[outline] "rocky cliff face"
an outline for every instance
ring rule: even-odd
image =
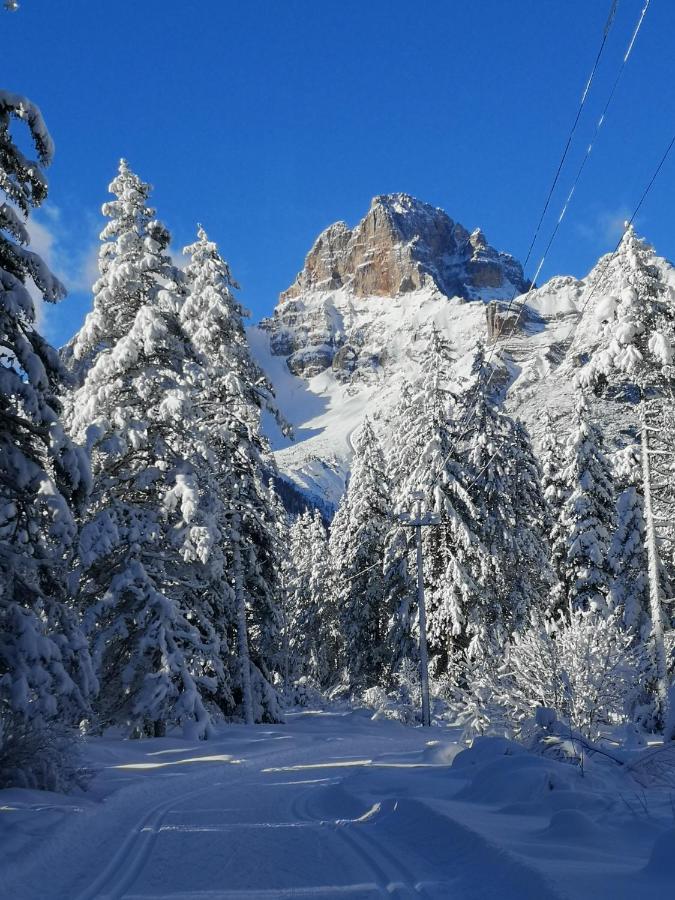
[[[441,210],[419,201],[406,194],[394,194],[375,197],[366,216],[351,230],[343,221],[332,225],[318,237],[293,285],[280,296],[280,303],[300,297],[308,291],[330,291],[347,287],[355,297],[394,296],[433,286],[446,296],[473,299],[485,292],[523,291],[526,287],[522,268],[515,258],[490,248],[480,228],[471,233]]]
[[[318,237],[293,285],[282,293],[273,317],[261,323],[270,333],[272,353],[288,357],[288,367],[293,374],[311,377],[333,365],[337,372],[352,373],[359,364],[361,337],[346,333],[335,295],[348,296],[352,302],[367,302],[368,298],[386,297],[395,298],[421,291],[428,291],[447,298],[455,297],[467,300],[506,300],[528,288],[520,263],[511,256],[490,247],[480,229],[470,233],[441,210],[403,194],[374,197],[367,215],[351,230],[343,221],[332,225]],[[366,361],[369,366],[381,364],[380,358]]]

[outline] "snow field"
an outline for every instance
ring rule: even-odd
[[[171,737],[138,741],[91,739],[87,745],[87,761],[98,770],[87,793],[71,797],[16,789],[0,793],[1,895],[22,900],[109,900],[113,898],[183,900],[308,897],[408,897],[519,900],[554,898],[647,897],[672,881],[672,851],[675,847],[671,794],[667,787],[644,787],[609,761],[587,763],[583,777],[578,767],[536,756],[500,738],[481,738],[464,753],[453,728],[419,729],[385,721],[373,722],[362,710],[291,712],[286,725],[222,727],[213,741],[194,743]]]

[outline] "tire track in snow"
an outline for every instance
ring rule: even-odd
[[[330,819],[318,819],[310,812],[308,802],[314,792],[311,788],[300,794],[291,805],[291,813],[301,821],[313,822],[321,826],[329,827],[370,869],[383,896],[392,897],[394,891],[401,897],[400,890],[407,891],[407,896],[416,897],[423,896],[415,884],[415,876],[394,856],[386,850],[376,841],[364,841],[362,832],[353,826],[365,825],[365,816],[372,812],[375,816],[381,813],[381,808],[370,810],[361,817],[353,819],[342,818]],[[373,848],[379,856],[380,863],[373,860]],[[389,871],[381,865],[383,861],[391,867]],[[390,800],[388,806],[394,807],[396,801]]]
[[[210,784],[207,787],[196,789],[163,801],[153,807],[132,827],[109,863],[89,887],[79,894],[77,900],[119,900],[133,884],[149,859],[161,827],[174,806],[213,790],[218,785]]]
[[[134,883],[149,860],[158,836],[168,814],[184,802],[213,791],[216,787],[223,787],[223,782],[211,782],[206,786],[178,794],[145,810],[143,816],[130,826],[127,834],[109,862],[91,884],[75,896],[76,900],[120,900]],[[297,747],[284,750],[270,749],[255,760],[256,769],[267,759],[277,760],[281,757],[293,756],[297,754]],[[262,738],[240,741],[238,749],[243,751],[248,747],[261,742]],[[255,781],[252,787],[260,782]]]
[[[319,819],[311,810],[312,791],[306,791],[297,797],[292,806],[293,815],[331,827],[371,869],[384,896],[445,898],[455,895],[478,900],[516,898],[520,900],[561,900],[561,895],[526,861],[493,844],[482,835],[454,817],[419,798],[388,798],[375,805],[366,813],[354,818]],[[406,866],[396,854],[397,848],[419,860],[419,876]],[[430,845],[416,846],[415,836],[425,835],[425,826],[431,824],[434,837]],[[499,878],[483,880],[487,870],[499,871]],[[346,791],[357,802],[359,797]]]

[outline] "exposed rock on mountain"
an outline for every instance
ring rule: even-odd
[[[376,297],[397,297],[421,291],[465,299],[508,299],[527,288],[521,265],[511,256],[491,248],[478,228],[472,234],[442,211],[404,194],[375,197],[365,218],[351,230],[343,221],[332,225],[318,237],[293,285],[281,294],[279,303],[272,318],[264,321],[261,326],[270,332],[270,344],[273,354],[288,356],[288,368],[293,374],[311,377],[333,365],[337,372],[352,371],[359,364],[361,339],[357,334],[352,346],[345,348],[347,342],[342,311],[337,308],[333,298],[336,292],[347,294],[354,302]],[[381,365],[382,360],[377,356],[365,362],[371,366]],[[307,303],[307,297],[315,298],[324,297],[321,303]],[[345,351],[336,356],[339,347]]]
[[[498,341],[516,331],[521,331],[525,325],[526,311],[521,304],[508,306],[502,309],[496,301],[491,301],[486,309],[487,338],[489,342]]]
[[[475,299],[483,291],[524,290],[526,286],[522,268],[514,258],[491,248],[479,228],[470,233],[441,210],[419,201],[406,194],[375,196],[366,217],[352,230],[343,221],[332,225],[318,237],[293,285],[280,296],[280,303],[300,297],[308,291],[331,290],[348,287],[355,297],[394,296],[434,285],[444,295]]]

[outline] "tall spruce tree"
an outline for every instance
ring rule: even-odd
[[[201,360],[205,376],[198,386],[198,403],[204,415],[202,434],[212,459],[213,475],[225,518],[222,524],[223,545],[233,598],[234,620],[219,622],[219,629],[228,635],[230,646],[237,649],[233,681],[245,721],[274,720],[281,716],[273,683],[283,667],[280,562],[282,550],[278,537],[277,505],[270,502],[269,477],[274,471],[274,463],[261,430],[261,409],[267,409],[281,419],[276,409],[269,383],[251,357],[242,320],[247,313],[232,292],[236,288],[229,267],[201,227],[196,242],[184,249],[190,260],[185,270],[188,294],[180,312],[181,322]]]
[[[73,344],[91,355],[80,386],[68,400],[70,433],[91,453],[94,480],[90,504],[80,536],[80,597],[102,683],[98,709],[101,724],[125,725],[136,734],[162,734],[168,725],[180,724],[189,733],[207,737],[211,723],[210,709],[230,690],[222,658],[221,635],[214,629],[213,575],[222,569],[217,504],[201,477],[207,456],[199,428],[204,415],[197,405],[195,386],[204,376],[180,322],[179,313],[184,297],[176,282],[168,281],[164,250],[170,238],[166,229],[157,222],[154,231],[157,240],[145,254],[127,257],[127,239],[105,246],[103,270],[110,277],[107,290],[98,292],[95,312]],[[124,213],[132,222],[145,217],[147,191],[134,190],[124,197]],[[121,212],[116,203],[103,207],[114,223]],[[137,184],[138,180],[124,164],[120,179]],[[111,274],[120,268],[119,282]],[[117,179],[112,191],[121,191]],[[114,257],[115,247],[124,260]]]
[[[415,633],[417,625],[415,552],[411,541],[410,529],[403,526],[395,514],[385,537],[384,562],[384,584],[389,621],[387,639],[391,652],[391,665],[393,670],[398,670],[405,660],[418,661],[418,638]],[[407,477],[421,450],[422,435],[419,426],[419,394],[407,380],[401,386],[399,398],[388,426],[389,449],[386,462],[386,472],[392,495],[392,505],[395,512],[406,512],[411,498],[404,496]]]
[[[640,478],[640,465],[639,454],[636,447],[630,446],[618,454],[615,466],[615,479],[619,492],[616,503],[616,526],[609,548],[609,562],[612,574],[611,591],[611,605],[621,611],[625,628],[638,637],[647,638],[650,630],[649,595],[645,541],[645,528],[642,497],[639,492]]]
[[[102,213],[108,220],[100,236],[101,242],[98,261],[100,276],[93,286],[93,308],[82,327],[69,344],[65,355],[80,381],[101,351],[112,347],[130,331],[138,311],[158,290],[162,282],[175,282],[180,277],[168,254],[170,235],[166,227],[156,219],[155,209],[148,205],[151,187],[145,183],[130,169],[126,160],[121,159],[118,173],[108,187],[114,199],[103,204]]]
[[[470,395],[473,401],[473,416],[466,439],[471,498],[477,509],[477,529],[484,549],[490,560],[489,570],[482,575],[480,597],[470,611],[472,639],[470,655],[488,653],[488,644],[503,645],[511,632],[521,627],[531,609],[539,606],[552,578],[548,569],[548,551],[546,531],[546,507],[541,488],[541,472],[533,453],[529,436],[524,427],[494,405],[488,395],[488,380],[482,348],[477,349],[473,367],[475,374]]]
[[[597,347],[581,373],[581,382],[600,393],[610,392],[633,400],[662,394],[672,385],[675,336],[675,307],[668,284],[662,279],[654,248],[638,238],[632,226],[626,230],[619,248],[599,284],[600,294],[596,315],[603,322]],[[605,286],[614,292],[602,295]]]
[[[88,461],[65,435],[60,422],[60,404],[57,398],[64,374],[57,352],[49,346],[36,328],[36,309],[28,287],[32,280],[46,302],[58,302],[66,292],[38,254],[29,251],[28,214],[46,198],[47,185],[42,169],[52,161],[53,145],[38,108],[25,98],[0,90],[0,187],[5,199],[0,205],[0,714],[7,729],[7,717],[19,717],[24,728],[76,723],[87,713],[89,697],[96,688],[86,645],[68,595],[67,572],[77,532],[73,514],[83,502],[89,485]],[[11,123],[26,123],[38,158],[30,161],[15,143]]]
[[[402,503],[420,492],[426,499],[426,508],[440,517],[441,525],[423,530],[424,577],[426,588],[429,649],[432,663],[436,671],[447,671],[456,650],[466,650],[476,633],[476,622],[473,611],[480,601],[482,585],[491,566],[477,526],[477,509],[468,491],[469,474],[463,449],[462,410],[453,392],[453,358],[449,344],[434,332],[424,360],[421,391],[416,404],[417,415],[415,445],[420,447],[401,489]]]
[[[390,666],[389,649],[385,639],[388,627],[388,614],[383,572],[385,538],[391,522],[390,495],[382,450],[370,422],[366,418],[355,440],[355,452],[349,484],[332,523],[330,538],[330,552],[334,584],[333,588],[342,638],[342,664],[351,691],[358,692],[366,688],[381,684]]]
[[[615,586],[633,593],[640,590],[636,554],[631,545],[639,528],[640,506],[644,506],[644,538],[647,545],[647,585],[649,590],[651,633],[648,640],[656,674],[657,713],[653,721],[663,724],[670,678],[663,631],[673,627],[672,610],[664,606],[662,598],[670,592],[668,584],[674,581],[675,519],[672,514],[675,502],[672,474],[675,407],[673,400],[675,384],[675,304],[668,278],[652,247],[638,238],[631,226],[626,231],[617,253],[609,262],[600,290],[607,286],[608,293],[600,297],[595,316],[603,322],[598,344],[581,373],[582,380],[608,401],[616,398],[639,404],[640,414],[636,418],[641,440],[642,472],[639,489],[627,490],[621,497],[618,512],[620,533],[614,538],[623,542],[631,561],[626,560],[617,572],[618,562],[614,554],[613,565],[618,580]],[[627,596],[629,619],[634,611]]]
[[[559,534],[554,552],[559,554],[559,582],[553,593],[553,605],[556,612],[572,609],[591,610],[606,614],[610,606],[611,571],[608,558],[610,541],[614,528],[615,499],[611,468],[603,449],[603,439],[599,428],[591,421],[588,406],[583,393],[579,392],[576,403],[574,426],[567,441],[565,465],[562,475],[566,485],[567,496],[561,510],[559,521]]]
[[[338,667],[339,625],[337,619],[337,611],[330,585],[330,562],[327,533],[320,515],[315,509],[314,513],[304,512],[293,524],[290,530],[290,576],[288,582],[289,635],[289,650],[293,678],[306,677],[321,688],[331,687],[337,681]]]
[[[547,526],[551,529],[565,499],[565,485],[562,476],[562,471],[564,467],[564,447],[556,427],[547,409],[543,414],[543,431],[539,445],[539,457],[541,472],[541,490],[547,506]]]

